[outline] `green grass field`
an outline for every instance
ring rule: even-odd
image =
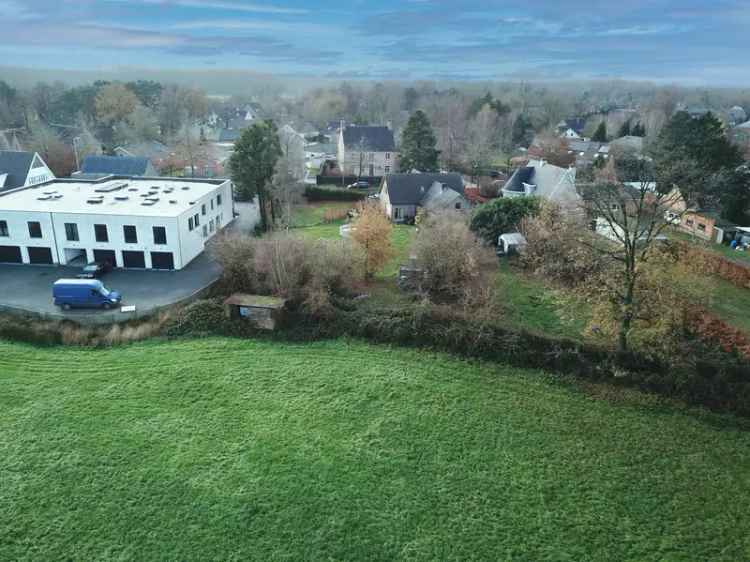
[[[512,325],[541,333],[581,340],[591,314],[589,307],[569,291],[551,288],[538,279],[531,277],[509,264],[505,260],[501,260],[497,276],[497,296],[503,306],[504,315]]]
[[[750,436],[735,419],[660,405],[638,393],[587,392],[564,385],[541,373],[461,361],[447,356],[340,341],[301,345],[210,338],[193,341],[153,342],[108,350],[33,347],[0,342],[0,560],[332,560],[727,561],[750,560]]]

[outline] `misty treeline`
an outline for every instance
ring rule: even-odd
[[[604,126],[610,137],[637,127],[643,135],[654,138],[678,107],[694,105],[711,109],[721,118],[733,104],[750,109],[750,91],[726,89],[696,89],[619,81],[552,83],[371,82],[359,81],[333,83],[304,90],[290,83],[288,90],[282,81],[248,80],[245,96],[221,96],[221,83],[213,86],[214,97],[197,88],[148,80],[104,81],[69,86],[62,82],[39,82],[30,87],[16,88],[0,79],[0,130],[17,129],[24,132],[28,140],[24,148],[39,150],[58,173],[73,166],[70,137],[76,136],[79,152],[109,151],[116,146],[156,140],[190,153],[190,160],[201,143],[209,114],[216,118],[213,127],[228,128],[238,109],[250,104],[262,109],[262,116],[282,124],[291,123],[299,130],[322,129],[343,122],[359,124],[389,124],[399,133],[415,110],[422,109],[433,127],[442,167],[467,171],[504,165],[518,147],[528,147],[533,138],[544,138],[563,118],[574,117],[586,119],[585,136],[594,136]]]

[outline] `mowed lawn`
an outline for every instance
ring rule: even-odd
[[[0,560],[320,560],[737,561],[750,559],[750,437],[734,419],[662,406],[638,394],[612,402],[567,386],[541,373],[467,362],[441,355],[341,341],[299,345],[212,338],[193,341],[154,342],[107,350],[35,347],[0,342]]]

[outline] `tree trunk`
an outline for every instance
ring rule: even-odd
[[[634,314],[633,306],[635,282],[631,277],[627,283],[626,294],[622,304],[622,309],[618,337],[618,351],[625,354],[628,350],[628,337],[632,326],[632,322]]]

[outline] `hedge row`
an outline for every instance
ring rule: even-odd
[[[367,192],[343,189],[315,187],[307,187],[304,192],[304,196],[310,201],[359,201],[367,197]]]
[[[715,410],[728,411],[750,418],[750,365],[735,355],[708,348],[697,349],[701,344],[695,341],[693,358],[673,365],[635,353],[619,354],[603,347],[507,329],[499,325],[486,325],[429,307],[416,307],[398,310],[377,310],[340,312],[337,320],[320,323],[302,316],[289,323],[295,327],[283,336],[301,339],[348,336],[362,338],[375,343],[386,343],[444,351],[467,357],[499,362],[525,368],[537,368],[590,380],[637,388]]]
[[[717,276],[728,281],[738,287],[745,288],[750,288],[750,267],[746,264],[731,260],[715,253],[702,248],[694,244],[689,244],[686,242],[678,241],[678,247],[681,259],[695,271],[702,274]]]

